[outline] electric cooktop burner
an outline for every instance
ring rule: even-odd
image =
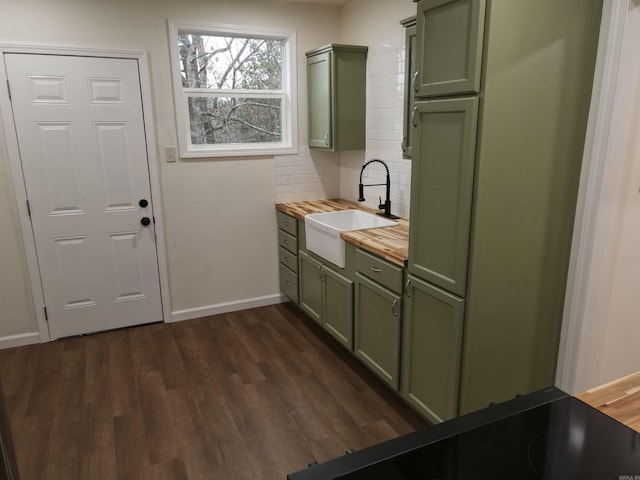
[[[522,397],[424,430],[291,475],[290,480],[334,479],[339,480],[566,480],[640,480],[640,434],[576,399],[554,388]]]

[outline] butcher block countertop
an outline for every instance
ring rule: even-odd
[[[640,433],[640,372],[636,373],[610,383],[592,389],[580,394],[576,395],[577,398],[624,424],[636,431]]]
[[[408,258],[408,243],[409,221],[401,217],[397,226],[346,232],[341,233],[341,238],[347,242],[353,244],[362,249],[398,265],[404,267]],[[276,209],[304,221],[305,214],[320,213],[352,209],[357,209],[377,214],[376,210],[343,199],[332,199],[328,200],[318,200],[281,203],[276,204]]]

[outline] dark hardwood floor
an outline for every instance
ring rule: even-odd
[[[155,324],[0,351],[0,371],[22,480],[185,479],[285,479],[287,473],[302,469],[315,460],[320,462],[421,428],[428,425],[296,308],[285,304],[169,324]]]

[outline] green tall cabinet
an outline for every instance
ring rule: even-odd
[[[350,45],[332,44],[306,52],[307,63],[308,125],[309,147],[332,151],[347,150],[360,150],[365,148],[366,71],[367,47]]]
[[[554,379],[577,192],[588,114],[602,6],[599,0],[420,0],[417,5],[417,63],[412,114],[413,143],[409,264],[413,296],[407,298],[404,318],[402,395],[427,417],[438,421],[552,385]]]

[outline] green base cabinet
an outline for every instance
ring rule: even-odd
[[[322,283],[321,278],[322,264],[303,251],[299,251],[299,305],[312,319],[321,325],[322,295]]]
[[[352,350],[353,340],[353,300],[354,282],[325,266],[322,271],[323,292],[322,311],[322,317],[324,328],[338,341],[349,350]]]
[[[330,151],[351,150],[361,150],[365,148],[366,70],[367,47],[331,44],[321,48],[306,52],[307,60],[308,120],[309,146]]]
[[[356,273],[355,341],[354,352],[357,357],[392,388],[399,389],[400,378],[400,354],[401,310],[402,300],[401,296],[368,279],[359,273]]]
[[[409,276],[406,289],[405,307],[403,321],[402,396],[418,411],[430,421],[437,423],[456,417],[458,413],[458,404],[464,313],[464,300],[448,293],[414,277]]]
[[[321,325],[339,342],[348,349],[352,351],[353,339],[353,281],[333,270],[304,251],[299,251],[299,272],[300,307],[314,320]]]

